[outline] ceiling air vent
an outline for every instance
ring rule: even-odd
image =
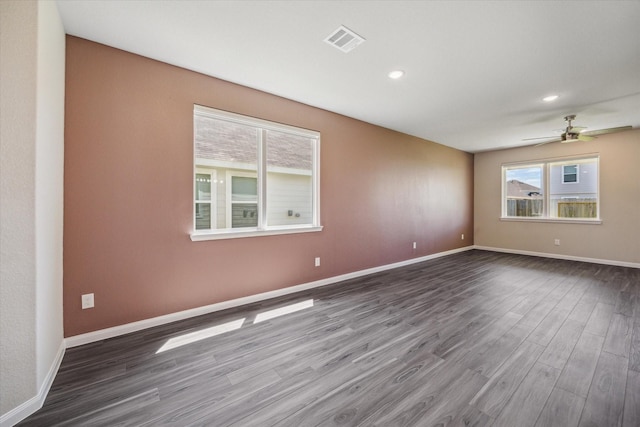
[[[335,47],[343,52],[347,53],[349,52],[365,41],[366,40],[354,32],[343,26],[340,27],[324,39],[325,42]]]

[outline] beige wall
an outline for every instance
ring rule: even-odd
[[[474,236],[476,245],[504,249],[613,261],[623,263],[640,263],[640,129],[614,134],[604,135],[593,141],[566,144],[556,143],[475,154],[475,203]],[[600,156],[600,196],[602,225],[501,221],[501,165],[504,163],[580,155],[597,152]],[[555,247],[553,239],[560,239],[561,245]]]
[[[65,133],[64,315],[66,337],[163,315],[472,245],[473,217],[473,155],[234,84],[73,37],[68,36]],[[214,241],[192,242],[189,237],[193,219],[193,104],[203,105],[321,132],[321,204],[322,232]],[[81,294],[94,292],[96,308],[81,310]],[[321,267],[314,267],[314,257],[321,256]]]
[[[0,211],[1,239],[0,302],[0,330],[2,347],[0,353],[0,413],[4,414],[26,400],[34,396],[36,391],[35,328],[35,201],[33,188],[35,172],[35,126],[37,58],[37,6],[35,2],[4,2],[0,3],[1,102],[0,151],[1,196]]]
[[[37,409],[43,400],[63,350],[62,309],[62,247],[64,86],[65,36],[55,2],[11,1],[4,0],[0,2],[1,138],[0,188],[1,192],[0,215],[1,230],[0,243],[0,424],[12,424]]]

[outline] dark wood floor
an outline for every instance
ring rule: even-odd
[[[640,269],[636,269],[479,251],[469,251],[265,302],[203,316],[68,350],[43,408],[20,425],[145,426],[170,425],[235,426],[512,426],[640,426]],[[245,319],[241,328],[157,353],[172,338],[199,331],[219,332],[218,325],[238,325]],[[254,324],[259,313],[313,299],[313,307]]]

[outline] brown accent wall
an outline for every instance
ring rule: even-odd
[[[68,35],[67,46],[65,132],[64,307],[65,337],[136,321],[457,248],[473,245],[473,155],[292,101]],[[197,242],[188,238],[192,228],[193,104],[199,104],[321,132],[321,215],[324,231],[315,233]],[[95,309],[81,310],[81,294],[95,292]],[[313,267],[316,255],[322,258],[322,267]],[[417,251],[410,248],[413,241],[417,241]]]

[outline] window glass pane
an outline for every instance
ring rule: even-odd
[[[549,173],[549,216],[559,218],[598,218],[598,162],[596,158],[580,160],[577,164],[575,160],[570,163],[563,162],[551,163]]]
[[[256,227],[258,219],[258,212],[256,204],[238,203],[234,203],[232,207],[232,228],[251,227]]]
[[[211,229],[211,203],[195,203],[195,214],[196,230],[205,229]]]
[[[211,200],[211,175],[207,174],[196,174],[195,191],[195,199],[200,201],[205,200]]]
[[[257,178],[248,177],[232,176],[232,201],[257,201]]]
[[[194,117],[194,133],[195,167],[211,170],[215,179],[211,180],[209,193],[215,195],[215,205],[216,211],[211,217],[215,219],[211,228],[218,229],[233,228],[232,211],[232,202],[246,200],[257,201],[257,189],[256,180],[258,152],[259,129],[249,126],[225,120],[200,115],[196,113]],[[234,181],[234,185],[227,185],[225,177],[248,173],[254,175],[252,192],[247,193],[246,182]],[[206,187],[201,188],[196,184],[196,191],[206,192]],[[240,188],[235,194],[234,187]]]
[[[201,163],[205,165],[210,164],[223,164],[237,168],[255,170],[257,161],[257,140],[258,130],[252,127],[232,122],[196,115],[195,120],[195,144],[196,164]]]
[[[578,182],[578,166],[576,165],[564,165],[563,168],[563,182],[566,183],[573,183]]]
[[[267,224],[275,226],[288,225],[313,224],[313,149],[315,140],[311,138],[277,131],[268,131],[266,139],[267,180]]]
[[[543,175],[543,168],[540,164],[531,166],[517,167],[509,167],[505,169],[505,177],[504,190],[506,199],[505,202],[505,215],[515,217],[537,217],[542,216],[544,212]]]
[[[235,176],[231,176],[231,228],[248,227],[258,227],[258,207],[257,202],[258,198],[257,177]]]

